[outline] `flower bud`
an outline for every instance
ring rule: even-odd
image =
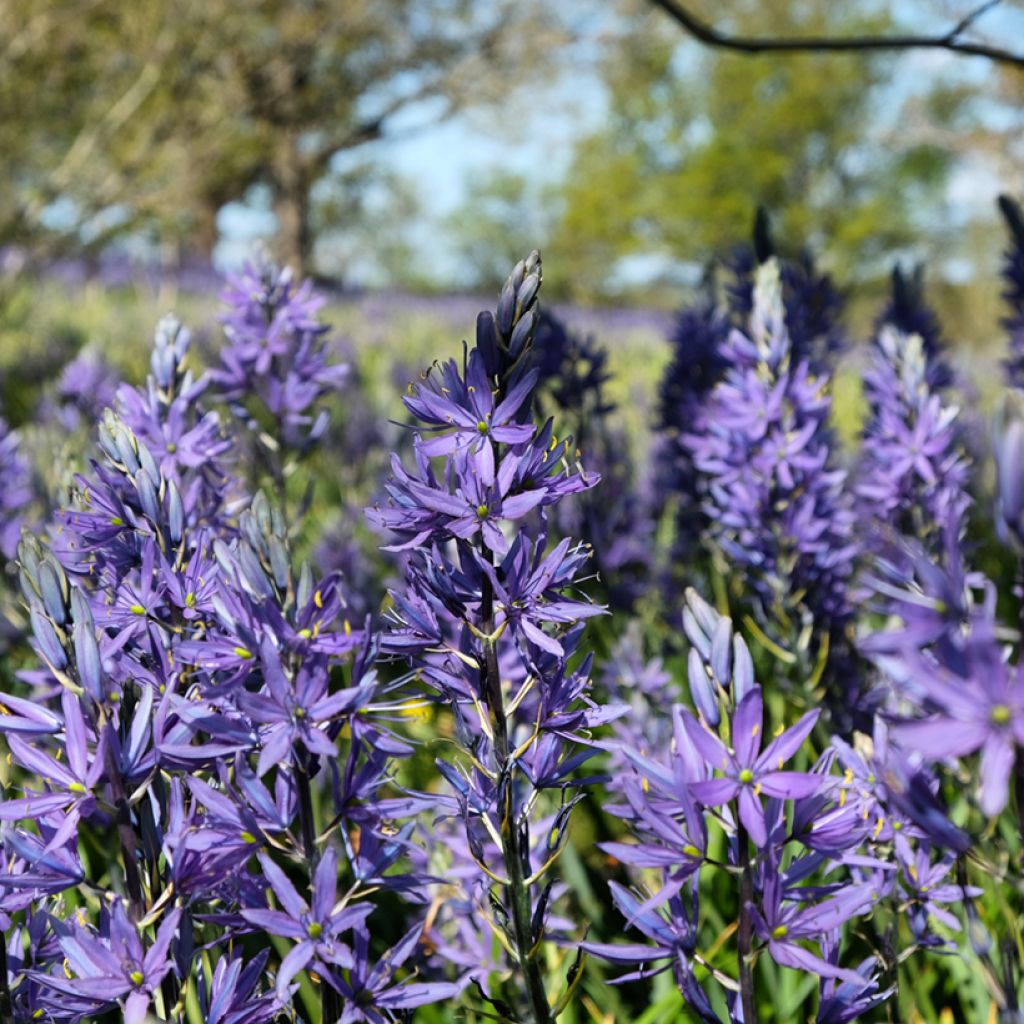
[[[720,717],[717,698],[712,681],[709,677],[703,661],[696,648],[691,647],[688,657],[688,678],[691,697],[695,707],[711,726],[716,727],[720,721]]]
[[[993,442],[997,476],[996,499],[996,525],[1000,538],[1018,548],[1024,548],[1024,394],[1016,391],[1006,392],[996,417]]]

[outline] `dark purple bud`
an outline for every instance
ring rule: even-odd
[[[173,481],[168,481],[168,524],[169,532],[172,543],[179,544],[184,533],[184,510],[180,493]]]
[[[695,618],[700,628],[708,637],[712,636],[721,615],[692,587],[686,589],[684,597],[687,607]]]
[[[97,441],[102,452],[114,462],[120,462],[118,451],[111,431],[112,423],[112,415],[105,415],[103,419],[98,426],[97,433]]]
[[[710,659],[711,649],[711,641],[708,634],[704,632],[692,611],[687,607],[683,609],[682,617],[684,632],[691,644],[699,651],[702,658]]]
[[[135,474],[133,480],[140,504],[147,517],[154,523],[160,523],[162,518],[160,505],[156,490],[150,477],[146,472],[141,471]]]
[[[304,562],[300,570],[299,579],[296,591],[296,604],[300,609],[308,606],[313,594],[313,578],[311,569],[308,562]]]
[[[71,590],[71,600],[70,600],[72,620],[76,623],[82,623],[87,624],[90,630],[95,631],[95,626],[91,608],[85,594],[76,587]]]
[[[269,558],[274,579],[279,590],[284,591],[287,587],[290,576],[290,561],[286,547],[280,538],[276,536],[271,536],[268,541]]]
[[[741,635],[737,634],[733,638],[733,655],[732,678],[733,697],[738,704],[754,685],[754,669],[752,659],[748,648]]]
[[[519,289],[517,299],[520,315],[530,307],[536,297],[541,284],[540,274],[537,272],[532,272],[527,275]]]
[[[536,310],[532,310],[528,315],[522,317],[516,324],[509,342],[509,354],[511,359],[515,360],[522,354],[534,332],[537,316]]]
[[[251,546],[241,541],[237,550],[238,561],[245,581],[259,597],[271,597],[274,592],[273,587],[262,566],[256,553]]]
[[[51,558],[46,558],[39,565],[37,580],[43,603],[50,618],[58,625],[64,625],[67,620],[67,610],[66,605],[68,586],[62,569]]]
[[[87,692],[97,701],[103,701],[102,679],[102,668],[97,640],[91,622],[76,621],[73,630],[73,639],[79,680]]]
[[[715,728],[720,722],[720,716],[717,698],[712,681],[709,677],[703,661],[697,649],[691,646],[688,656],[688,678],[691,696],[695,706],[707,722]]]
[[[502,337],[508,338],[513,325],[516,303],[516,290],[511,278],[504,286],[498,304],[496,320],[497,327]]]
[[[499,368],[499,359],[495,323],[493,315],[488,311],[484,311],[478,314],[476,329],[476,345],[483,358],[486,372],[490,376],[497,375]]]
[[[710,666],[715,679],[723,688],[728,688],[730,680],[730,663],[732,632],[732,623],[730,618],[722,617],[716,626],[711,638]]]
[[[1024,396],[1016,391],[1008,391],[996,416],[994,435],[994,450],[997,478],[997,527],[1004,540],[1019,546],[1024,546]]]
[[[137,454],[134,439],[120,421],[115,421],[112,435],[117,456],[117,460],[124,466],[129,474],[133,476],[141,469]]]
[[[236,576],[236,568],[235,561],[229,548],[223,541],[218,538],[213,542],[213,552],[216,560],[222,572],[227,578],[232,579]]]
[[[161,474],[158,466],[152,454],[146,445],[140,441],[136,441],[137,453],[142,470],[147,474],[152,483],[155,488],[159,487],[161,480]]]
[[[272,531],[272,515],[270,503],[265,493],[261,489],[254,497],[250,506],[251,518],[260,534],[267,537]],[[252,540],[254,546],[259,544],[257,540]]]
[[[34,602],[30,608],[30,619],[33,633],[46,660],[56,669],[63,670],[67,665],[67,658],[53,625],[40,608]]]

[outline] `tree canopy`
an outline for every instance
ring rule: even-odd
[[[0,12],[0,168],[9,187],[0,203],[0,239],[15,240],[59,234],[62,240],[94,245],[119,232],[146,230],[172,246],[187,240],[208,250],[216,236],[216,214],[229,201],[242,200],[255,185],[265,189],[277,219],[281,258],[307,269],[316,232],[314,192],[335,172],[338,155],[388,136],[414,110],[420,121],[441,118],[467,105],[500,100],[532,65],[538,35],[553,29],[541,7],[502,1],[482,6],[465,0],[260,0],[240,5],[226,0],[141,0],[128,6],[111,0],[10,0]]]
[[[755,60],[728,53],[710,52],[679,34],[677,28],[644,4],[627,17],[621,44],[608,51],[605,74],[610,96],[608,120],[580,140],[562,192],[563,213],[551,245],[574,270],[574,281],[600,285],[625,258],[641,253],[660,253],[673,262],[702,262],[745,231],[757,205],[772,209],[781,233],[823,248],[855,270],[883,253],[891,253],[922,233],[922,216],[941,202],[953,154],[926,136],[901,142],[889,105],[900,101],[891,90],[893,59],[869,55],[802,54],[762,56]],[[866,6],[783,3],[772,5],[773,30],[792,34],[833,31],[838,27],[879,29],[887,20],[885,13],[866,14]],[[966,93],[957,86],[929,98],[929,114],[935,122],[954,117]],[[741,27],[757,17],[764,6],[754,0],[740,0],[727,6],[730,22]]]

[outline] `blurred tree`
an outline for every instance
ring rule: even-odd
[[[568,285],[582,297],[605,288],[625,257],[656,253],[677,261],[700,262],[747,233],[755,206],[766,205],[776,217],[779,237],[809,242],[844,264],[845,277],[920,236],[941,218],[929,217],[941,203],[954,154],[926,138],[904,145],[899,136],[908,127],[890,109],[904,100],[891,87],[895,62],[873,55],[804,54],[750,57],[708,50],[680,35],[677,27],[644,3],[626,11],[622,43],[610,50],[605,72],[610,95],[609,117],[598,130],[580,139],[563,192],[564,213],[553,241],[559,263],[574,268]],[[770,5],[773,34],[821,33],[842,30],[883,31],[889,20],[883,5],[841,5],[778,0]],[[762,0],[733,0],[714,6],[720,22],[738,30],[766,13]],[[969,91],[949,84],[931,116],[954,118]]]
[[[468,0],[157,0],[8,0],[0,6],[0,170],[9,186],[0,204],[0,240],[58,237],[98,246],[120,232],[147,230],[161,241],[191,240],[207,252],[216,238],[216,214],[228,201],[241,199],[257,184],[268,190],[278,224],[280,257],[306,271],[316,234],[314,191],[334,171],[339,156],[414,125],[432,122],[468,105],[501,100],[517,83],[542,76],[538,39],[559,29],[542,4],[498,0],[484,5]]]
[[[465,268],[460,286],[499,292],[508,274],[507,268],[515,264],[551,234],[552,202],[547,190],[522,173],[499,167],[471,175],[467,181],[463,201],[445,220],[444,226],[460,259],[460,266]]]

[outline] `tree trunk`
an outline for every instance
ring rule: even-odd
[[[274,211],[278,226],[276,247],[278,256],[282,263],[291,267],[298,278],[306,276],[310,270],[313,240],[310,219],[309,191],[310,187],[309,173],[299,152],[297,137],[286,137],[282,142],[274,161]]]
[[[220,205],[207,201],[197,207],[195,215],[195,224],[192,235],[184,249],[183,259],[186,263],[191,260],[201,261],[212,264],[214,250],[219,238],[219,232],[217,221]]]

